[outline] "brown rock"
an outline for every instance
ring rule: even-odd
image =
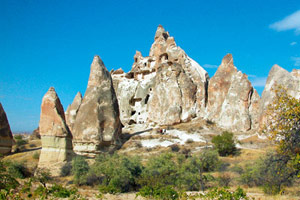
[[[3,108],[1,102],[0,104],[0,154],[3,155],[9,154],[11,152],[12,146],[14,143],[13,137],[8,120],[5,112]]]
[[[73,139],[74,151],[79,154],[91,156],[94,156],[102,151],[110,150],[114,148],[118,145],[119,135],[121,132],[121,123],[119,117],[119,108],[118,103],[110,74],[107,70],[99,56],[95,56],[91,66],[91,70],[87,88],[81,104],[77,114],[73,129],[74,141]]]
[[[62,166],[72,159],[73,154],[72,145],[72,136],[67,125],[65,121],[64,109],[53,87],[52,86],[44,96],[42,101],[39,128],[42,144],[42,148],[39,160],[38,167],[40,169],[46,168],[46,169],[50,170],[51,174],[55,176],[59,176]]]
[[[259,98],[257,93],[252,86],[246,75],[237,70],[233,63],[233,59],[231,54],[227,54],[223,59],[221,64],[214,76],[211,79],[208,86],[208,94],[207,115],[208,119],[212,120],[219,126],[226,129],[233,131],[249,131],[252,127],[252,120],[258,111]],[[251,105],[251,112],[248,110]],[[254,119],[253,122],[257,123]]]

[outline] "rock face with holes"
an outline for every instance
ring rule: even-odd
[[[1,102],[0,105],[0,153],[1,155],[5,155],[10,153],[12,149],[12,146],[14,143],[13,137],[8,120],[5,112],[3,108]]]
[[[75,122],[76,116],[82,101],[82,96],[80,92],[78,92],[75,97],[71,105],[69,105],[67,109],[65,114],[66,118],[66,122],[72,133],[73,130],[73,127]]]
[[[52,86],[44,96],[42,101],[39,128],[42,144],[42,148],[39,160],[38,166],[39,170],[45,168],[50,170],[51,174],[55,176],[59,176],[61,168],[65,163],[71,160],[73,155],[72,140],[72,136],[70,131],[65,121],[64,109],[53,87]]]
[[[258,122],[257,118],[259,110],[259,105],[260,101],[259,96],[257,92],[252,86],[246,75],[241,72],[237,70],[233,63],[233,59],[231,54],[227,54],[223,59],[221,64],[215,74],[212,78],[209,83],[208,90],[208,101],[206,113],[208,119],[216,123],[220,127],[233,131],[248,131],[251,129],[256,129],[258,126]]]
[[[165,31],[163,27],[159,25],[155,35],[154,42],[151,47],[149,56],[144,58],[138,50],[134,57],[134,62],[131,71],[127,73],[113,73],[112,75],[120,106],[121,120],[124,125],[138,124],[159,125],[170,125],[191,120],[194,117],[203,115],[205,110],[207,85],[209,79],[208,74],[201,66],[192,59],[179,47],[176,44],[173,37],[170,37],[169,33]]]
[[[259,112],[259,128],[262,129],[265,123],[266,118],[265,113],[266,110],[268,106],[273,100],[275,96],[275,94],[273,90],[276,85],[281,85],[287,88],[287,93],[292,96],[298,99],[300,98],[300,70],[295,69],[290,73],[284,69],[277,65],[274,65],[271,69],[268,76],[264,90],[262,94],[261,102]]]
[[[76,116],[76,120],[72,129],[74,138],[73,140],[74,150],[77,154],[85,155],[93,157],[94,156],[102,151],[109,151],[114,149],[119,143],[119,134],[121,133],[122,125],[119,116],[119,108],[118,103],[110,73],[107,70],[99,56],[95,56],[91,65],[91,70],[86,91]]]

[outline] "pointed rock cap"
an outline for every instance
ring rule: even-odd
[[[273,72],[271,73],[277,72],[275,73],[282,71],[280,72],[289,73],[288,71],[281,67],[277,64],[274,64],[271,69],[270,72],[270,73]]]
[[[165,30],[162,25],[159,25],[157,28],[155,35],[155,38],[153,39],[158,40],[156,39],[163,37],[166,41],[169,36],[169,33],[165,31]]]
[[[120,68],[118,69],[111,74],[124,74],[125,73],[122,68]]]
[[[82,99],[82,95],[80,91],[78,91],[73,101],[74,102],[76,102],[80,101],[80,103]]]
[[[7,139],[8,138],[13,139],[13,137],[10,127],[6,114],[3,108],[1,102],[0,104],[0,131],[1,129],[0,134],[0,138],[2,138],[3,140],[3,138]]]
[[[40,123],[39,122],[40,134],[42,136],[47,136],[68,137],[72,137],[68,128],[65,121],[64,109],[53,87],[50,87],[46,94],[44,96],[42,102],[41,108]]]
[[[103,62],[99,56],[97,54],[96,57],[95,55],[92,63],[91,66],[90,74],[88,82],[88,87],[96,87],[100,85],[104,77],[110,77],[110,75]]]
[[[140,59],[143,58],[143,57],[140,51],[136,51],[136,54],[134,56],[134,61],[135,63],[139,62]]]
[[[232,64],[233,66],[233,58],[232,54],[228,53],[227,55],[223,57],[222,61],[222,65],[231,65]]]

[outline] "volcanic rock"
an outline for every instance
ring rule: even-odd
[[[153,43],[148,57],[143,57],[141,52],[137,51],[134,57],[134,62],[131,71],[125,74],[113,74],[114,85],[120,105],[121,120],[124,125],[139,124],[145,124],[170,125],[190,120],[195,117],[203,115],[205,109],[206,97],[207,96],[206,89],[209,77],[207,72],[197,63],[192,59],[179,47],[176,44],[173,37],[170,37],[169,33],[160,25],[157,29]]]
[[[99,56],[95,56],[91,65],[91,70],[87,88],[81,104],[77,113],[76,119],[72,130],[74,138],[73,143],[75,152],[82,155],[94,156],[102,151],[106,151],[114,149],[119,144],[119,135],[121,132],[122,125],[119,116],[119,107],[110,73],[108,71]]]
[[[259,126],[261,131],[266,121],[266,117],[265,112],[266,111],[269,104],[273,102],[275,96],[275,92],[273,90],[277,84],[277,86],[281,85],[287,89],[287,93],[298,100],[300,97],[300,70],[295,69],[290,73],[286,70],[277,65],[274,65],[271,69],[268,76],[264,90],[262,94],[261,102],[259,110]]]
[[[68,126],[71,131],[72,132],[76,117],[78,111],[82,101],[82,96],[80,92],[78,92],[75,97],[72,103],[67,109],[65,114],[66,118],[66,122]]]
[[[5,112],[3,108],[1,102],[0,104],[0,154],[3,155],[9,154],[11,152],[12,146],[14,143],[13,137],[8,120]]]
[[[39,128],[42,144],[42,148],[39,160],[38,167],[40,169],[46,168],[46,169],[50,170],[51,174],[55,176],[59,176],[61,168],[67,162],[71,160],[73,155],[72,144],[72,136],[67,125],[65,121],[64,109],[53,87],[52,86],[44,96],[42,101]]]
[[[248,131],[252,128],[257,127],[257,123],[254,118],[258,115],[259,96],[255,90],[252,86],[246,75],[241,72],[237,70],[233,63],[233,59],[231,54],[227,54],[223,59],[221,64],[215,74],[211,79],[208,86],[208,93],[207,116],[208,119],[214,121],[218,126],[228,130],[235,131]],[[252,120],[254,125],[252,126]]]

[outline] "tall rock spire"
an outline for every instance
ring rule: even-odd
[[[74,151],[79,154],[91,156],[95,156],[95,154],[113,149],[118,145],[119,135],[121,132],[121,123],[119,117],[119,108],[118,103],[110,74],[99,56],[95,56],[91,65],[91,69],[87,88],[81,104],[79,108],[73,128],[73,132],[74,138],[73,142],[74,146]]]
[[[73,155],[72,144],[72,136],[67,125],[65,121],[64,109],[53,87],[52,86],[44,96],[42,101],[40,118],[39,129],[42,143],[42,147],[41,154],[39,160],[38,167],[39,169],[44,168],[49,169],[52,175],[56,176],[60,176],[61,167],[67,162],[71,160]]]

